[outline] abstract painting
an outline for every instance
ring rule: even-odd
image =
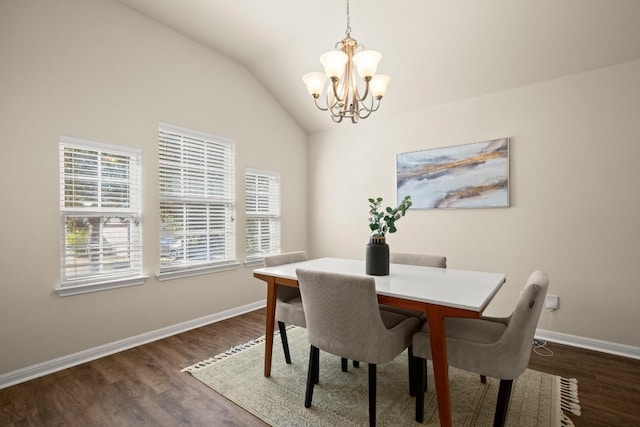
[[[413,203],[411,209],[482,208],[509,207],[509,138],[503,138],[489,141],[397,154],[397,200],[401,201],[406,195],[410,195]]]

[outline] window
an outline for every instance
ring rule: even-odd
[[[234,200],[234,143],[226,139],[162,123],[159,129],[159,176],[160,210],[160,279],[167,279],[229,268],[238,264],[235,259]]]
[[[141,219],[141,151],[136,149],[114,146],[68,137],[61,137],[59,146],[60,164],[61,260],[61,287],[55,290],[62,296],[142,283]]]
[[[260,260],[265,256],[280,253],[280,178],[278,173],[247,169],[245,173],[246,215],[247,228],[246,232],[247,246],[247,263]]]

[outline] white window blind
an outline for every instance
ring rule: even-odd
[[[247,228],[246,232],[247,246],[247,262],[269,255],[280,253],[280,178],[278,173],[272,172],[247,169],[245,175],[246,215]]]
[[[203,268],[209,266],[219,266],[235,263],[234,194],[234,143],[226,139],[162,123],[159,128],[159,179],[160,201],[160,273]]]
[[[141,150],[114,146],[62,136],[59,143],[61,235],[61,287],[95,284],[142,276],[141,224]]]

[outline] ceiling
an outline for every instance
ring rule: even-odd
[[[366,47],[383,53],[378,72],[390,75],[392,79],[380,110],[372,115],[368,120],[456,101],[640,58],[640,0],[352,0],[350,5],[351,35]],[[344,37],[346,25],[346,2],[341,0],[115,0],[241,63],[253,74],[303,128],[309,134],[341,126],[354,126],[349,122],[334,124],[326,113],[317,110],[300,77],[308,71],[322,71],[318,58]]]

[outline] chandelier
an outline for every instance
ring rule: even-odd
[[[349,12],[349,0],[346,3],[347,26],[345,32],[346,38],[336,43],[335,50],[327,52],[320,56],[320,60],[325,72],[311,72],[304,75],[303,80],[307,87],[308,92],[313,96],[316,107],[323,111],[329,111],[332,120],[337,123],[341,122],[344,118],[350,119],[352,123],[356,123],[361,119],[365,119],[380,107],[380,101],[384,95],[390,80],[389,76],[380,74],[376,75],[377,65],[381,58],[381,54],[375,51],[363,50],[364,45],[359,45],[357,41],[351,37],[351,32]],[[325,102],[323,106],[318,101],[324,91]],[[360,87],[364,87],[363,93],[359,89],[359,82],[356,75],[356,70],[361,79]],[[329,78],[329,85],[324,86]]]

